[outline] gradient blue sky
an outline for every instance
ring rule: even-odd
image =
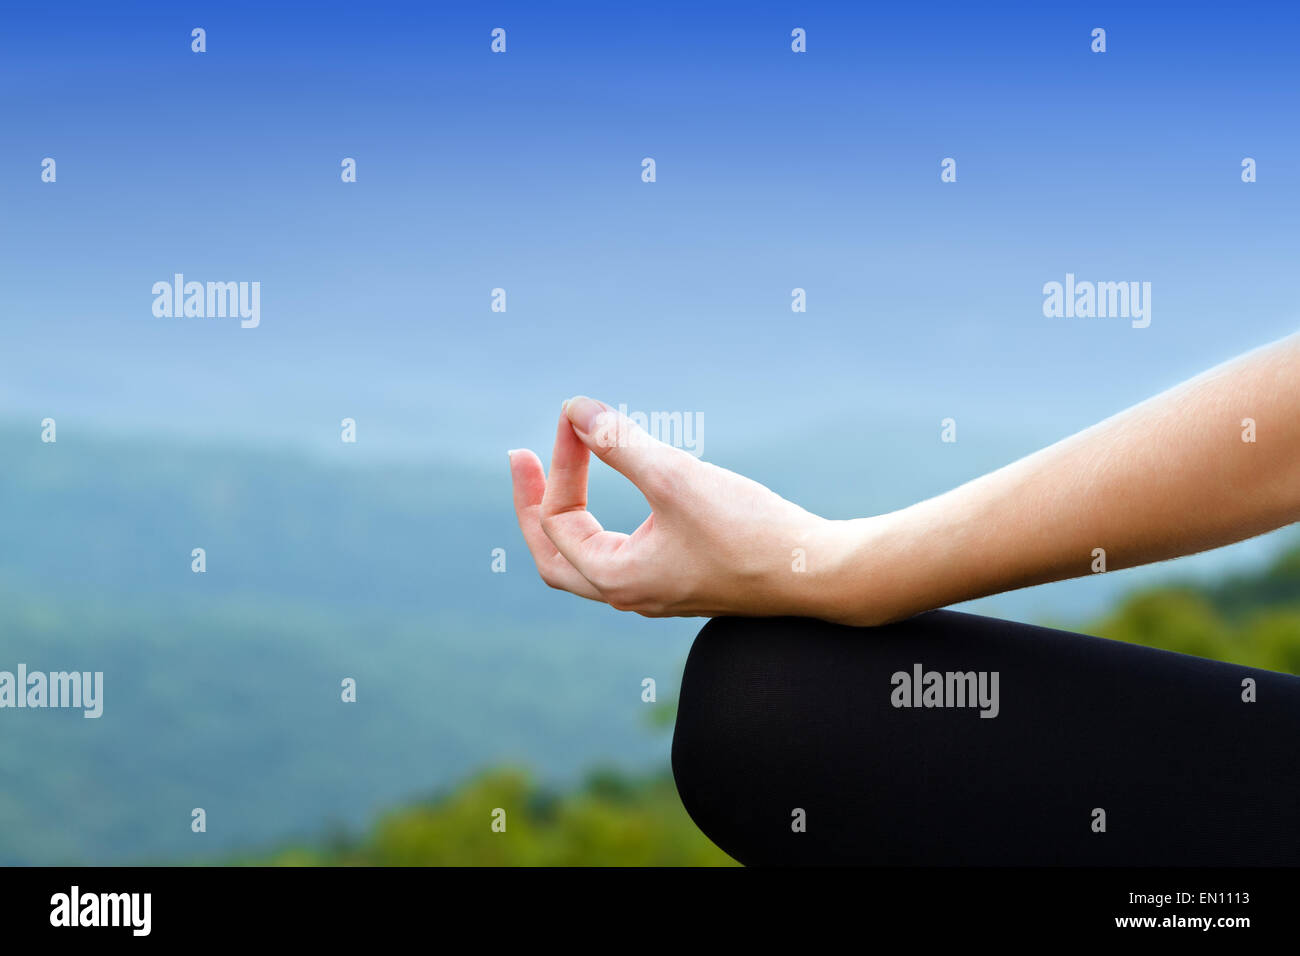
[[[560,399],[581,391],[638,409],[702,412],[708,459],[749,468],[804,501],[827,474],[838,483],[832,509],[865,512],[938,491],[1089,424],[1180,379],[1295,328],[1300,175],[1299,25],[1292,5],[1014,4],[970,11],[930,5],[792,4],[157,4],[16,8],[0,34],[0,225],[5,265],[0,405],[18,423],[56,416],[63,442],[83,428],[310,447],[326,455],[456,460],[499,469],[506,447],[548,445]],[[262,327],[250,331],[232,321],[153,318],[151,285],[180,271],[189,278],[262,282]],[[1043,318],[1041,286],[1064,276],[1153,283],[1153,323]],[[938,446],[938,421],[958,419],[959,448]],[[338,421],[358,419],[357,450],[339,446]],[[341,157],[357,158],[359,183],[339,182]],[[958,183],[939,183],[939,160],[957,158]],[[808,313],[790,313],[792,287],[808,289]],[[508,53],[489,52],[491,28],[508,30]],[[58,160],[58,183],[39,182],[42,157]],[[208,53],[189,52],[192,27],[207,29]],[[808,30],[808,53],[790,53],[792,27]],[[508,289],[508,313],[488,310],[494,286]],[[641,157],[657,159],[658,183],[640,182]],[[1108,53],[1090,53],[1090,30],[1108,30]],[[1242,157],[1258,160],[1259,182],[1240,182]]]

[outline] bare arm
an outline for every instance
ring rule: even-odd
[[[869,621],[877,615],[852,595],[871,594],[887,619],[1011,589],[1091,573],[1103,548],[1106,571],[1139,565],[1222,546],[1300,520],[1300,336],[1294,336],[1216,368],[1060,442],[947,493],[878,519],[855,523],[842,572],[843,585],[831,599],[832,617]],[[1248,418],[1255,422],[1255,442],[1245,440]],[[874,584],[861,572],[870,569]]]
[[[892,513],[847,521],[829,521],[806,512],[756,483],[655,441],[603,404],[583,397],[569,401],[561,414],[549,480],[531,451],[510,453],[519,523],[544,579],[556,587],[646,615],[797,614],[871,626],[959,601],[1092,572],[1102,549],[1107,570],[1148,563],[1231,543],[1300,520],[1300,336],[1294,336],[1229,362],[1046,449],[936,497]],[[587,467],[592,453],[628,477],[645,494],[653,513],[631,536],[604,531],[586,508]],[[1247,418],[1254,422],[1256,441],[1246,441]]]

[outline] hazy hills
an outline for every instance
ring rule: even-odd
[[[0,475],[4,531],[0,541],[0,667],[104,671],[104,717],[93,721],[69,711],[0,710],[0,860],[5,862],[118,861],[222,852],[332,825],[359,823],[379,808],[502,761],[530,767],[545,779],[566,780],[597,759],[633,770],[663,764],[667,738],[646,731],[649,705],[640,701],[642,677],[657,678],[661,700],[672,697],[694,622],[649,622],[554,594],[537,580],[514,524],[505,469],[495,476],[413,467],[349,468],[284,454],[124,442],[40,441],[0,432],[7,459]],[[358,680],[357,704],[339,701],[344,676]],[[207,810],[208,833],[190,833],[190,811]],[[489,570],[494,547],[507,548],[507,574]],[[191,549],[206,548],[207,572],[191,572]]]

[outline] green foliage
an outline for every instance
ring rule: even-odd
[[[353,841],[339,835],[318,845],[290,846],[266,858],[248,858],[231,861],[244,864],[404,866],[440,865],[513,866],[707,866],[735,864],[698,830],[683,809],[668,773],[637,780],[607,769],[592,773],[584,785],[567,794],[538,788],[525,772],[499,769],[474,778],[453,791],[426,803],[385,814],[365,836]],[[493,810],[505,809],[505,832],[492,830]]]
[[[1251,575],[1238,575],[1212,587],[1174,586],[1141,591],[1122,601],[1116,610],[1087,631],[1099,636],[1257,668],[1300,674],[1300,548],[1286,552],[1264,571]]]
[[[1267,568],[1256,572],[1231,576],[1205,590],[1207,597],[1222,614],[1235,620],[1254,615],[1262,609],[1274,610],[1289,608],[1300,610],[1300,546],[1284,553]]]

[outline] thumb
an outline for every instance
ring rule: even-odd
[[[585,396],[577,396],[564,403],[564,411],[579,439],[599,458],[629,479],[653,503],[667,502],[685,472],[697,460],[688,453],[656,439],[625,415],[602,402]]]

